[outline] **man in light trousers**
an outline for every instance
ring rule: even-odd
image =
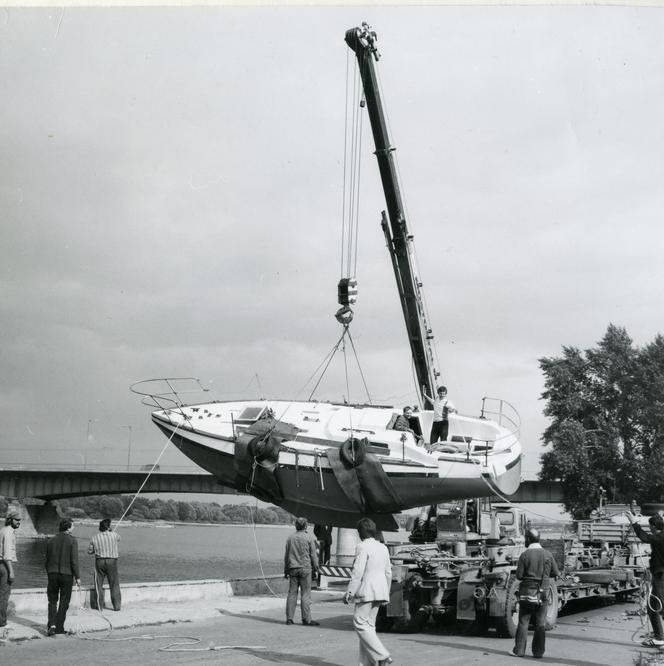
[[[111,529],[111,518],[104,518],[99,524],[99,533],[91,539],[88,549],[88,554],[95,554],[95,560],[94,576],[96,593],[96,605],[91,604],[93,608],[100,610],[104,609],[104,578],[108,579],[112,605],[114,611],[121,611],[121,594],[118,571],[118,542],[120,538],[119,534]]]
[[[345,604],[349,604],[351,599],[355,601],[353,625],[360,641],[359,666],[386,666],[394,661],[376,633],[375,623],[379,607],[388,603],[391,583],[391,564],[388,551],[385,545],[376,540],[376,525],[370,518],[362,518],[358,523],[357,529],[361,540],[357,547],[350,583],[343,599]]]

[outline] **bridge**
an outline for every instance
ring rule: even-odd
[[[235,489],[220,484],[213,475],[203,472],[193,472],[191,468],[157,468],[148,476],[151,466],[133,469],[123,468],[62,468],[51,465],[36,469],[23,469],[19,466],[0,468],[0,496],[19,499],[30,498],[48,500],[95,495],[128,494],[137,492],[144,481],[143,493],[177,493],[238,494]],[[563,498],[559,482],[524,480],[516,493],[507,498],[513,503],[561,503]],[[495,501],[500,501],[501,497],[495,497]]]
[[[40,469],[26,469],[20,465],[0,468],[0,496],[20,501],[24,518],[24,533],[57,531],[57,511],[51,500],[96,495],[129,494],[136,493],[144,482],[142,493],[172,493],[239,494],[235,489],[220,484],[213,475],[203,472],[194,472],[191,467],[156,469],[150,474],[151,465],[138,468],[112,468],[100,466],[65,469],[56,465],[45,465]],[[562,492],[560,483],[526,480],[521,485],[517,493],[506,498],[515,503],[562,503]],[[493,501],[503,501],[502,497],[494,497]]]
[[[0,496],[19,499],[32,498],[47,500],[96,495],[129,494],[136,493],[144,481],[143,493],[157,493],[168,492],[177,493],[238,494],[235,489],[221,485],[214,476],[206,473],[176,472],[155,471],[146,479],[149,471],[105,470],[14,470],[0,470]]]
[[[135,494],[144,483],[141,493],[176,493],[237,494],[236,489],[220,485],[214,476],[204,472],[194,472],[191,467],[156,468],[150,475],[151,466],[131,467],[90,466],[86,465],[71,468],[55,465],[48,465],[28,469],[23,465],[10,465],[0,468],[0,496],[17,501],[23,518],[22,533],[26,535],[41,533],[56,533],[59,516],[51,500],[96,495]]]

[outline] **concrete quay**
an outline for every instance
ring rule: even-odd
[[[230,666],[264,666],[275,663],[311,666],[350,666],[358,663],[357,639],[352,627],[352,610],[341,602],[341,591],[314,591],[312,612],[320,627],[305,627],[300,624],[299,609],[294,626],[285,626],[285,596],[282,584],[269,580],[275,595],[241,596],[222,581],[206,581],[185,586],[179,583],[181,595],[143,586],[142,596],[128,597],[121,612],[105,611],[104,616],[95,611],[79,608],[74,595],[66,627],[76,634],[53,637],[45,637],[45,604],[39,608],[27,603],[23,611],[19,600],[16,614],[11,617],[6,639],[0,646],[0,664],[59,665],[74,666],[86,664],[124,666],[138,664],[224,664]],[[577,613],[560,616],[557,626],[547,634],[546,656],[534,663],[562,666],[633,666],[637,664],[664,664],[664,653],[639,646],[645,629],[640,617],[633,614],[639,607],[634,603],[618,603],[606,606],[584,606]],[[519,666],[533,657],[518,659],[509,654],[513,641],[492,636],[472,636],[464,624],[441,628],[431,625],[419,634],[380,634],[392,654],[395,666],[426,666],[443,663],[450,666]],[[262,586],[257,581],[243,582],[245,589]]]

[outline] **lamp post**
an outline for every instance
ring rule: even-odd
[[[87,422],[86,445],[84,451],[84,470],[88,469],[87,468],[87,448],[90,443],[92,439],[91,430],[91,424],[98,420],[94,418],[90,418]]]
[[[132,425],[123,425],[119,427],[128,429],[128,445],[127,466],[128,471],[130,467],[131,448],[132,442]]]

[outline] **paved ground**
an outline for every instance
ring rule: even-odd
[[[128,608],[117,613],[109,612],[108,617],[115,627],[109,635],[109,624],[94,611],[71,608],[68,625],[71,629],[84,628],[85,634],[49,638],[44,636],[41,617],[11,618],[8,640],[0,644],[0,664],[60,665],[74,666],[85,664],[121,666],[139,664],[219,664],[231,666],[264,666],[268,664],[287,664],[311,666],[350,666],[357,663],[357,641],[352,628],[350,609],[341,603],[339,593],[314,592],[313,616],[322,623],[320,627],[284,626],[284,600],[279,598],[227,598],[216,601]],[[638,617],[630,614],[637,608],[635,604],[617,604],[609,606],[590,608],[560,618],[557,627],[547,634],[547,650],[543,660],[518,659],[507,654],[513,641],[490,636],[480,637],[465,635],[463,624],[444,630],[431,626],[419,634],[381,634],[386,645],[391,650],[395,665],[498,666],[521,665],[528,660],[535,663],[571,666],[634,666],[640,654],[651,656],[655,651],[639,647],[642,623]],[[180,646],[178,653],[159,651],[173,642],[186,641],[186,637],[201,640],[193,646]]]

